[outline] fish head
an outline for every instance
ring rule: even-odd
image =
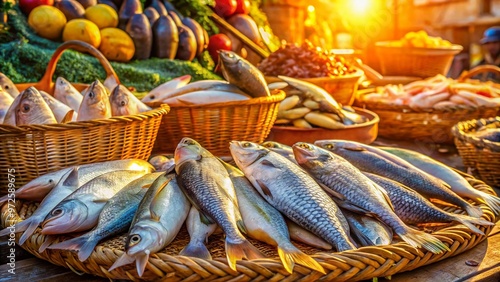
[[[104,86],[100,81],[96,80],[91,84],[89,88],[85,93],[82,103],[81,107],[85,107],[87,113],[94,118],[99,117],[106,117],[111,112],[109,101],[109,96],[107,90]]]
[[[9,106],[13,103],[14,99],[11,95],[0,86],[0,107],[4,106],[5,107]]]
[[[42,234],[54,234],[67,233],[77,229],[87,218],[88,213],[88,209],[86,205],[80,201],[76,199],[72,199],[70,200],[65,200],[59,203],[46,217],[42,224]]]
[[[35,87],[30,87],[21,94],[21,98],[19,103],[15,112],[16,120],[16,124],[18,125],[35,124],[54,123],[56,122],[53,114],[45,101],[40,93]]]
[[[188,84],[191,80],[192,79],[191,75],[182,75],[184,76],[177,77],[163,84],[152,90],[141,99],[142,102],[160,102],[162,99],[161,94],[167,92],[169,92],[184,86]]]
[[[56,177],[56,175],[52,174],[48,176],[43,175],[45,176],[38,177],[32,180],[26,184],[16,192],[16,196],[20,198],[23,198],[26,194],[26,197],[31,194],[37,194],[37,192],[41,192],[40,193],[52,190],[57,184],[58,183]]]
[[[233,158],[238,167],[243,168],[241,167],[246,167],[250,165],[262,157],[268,154],[269,150],[255,143],[246,141],[230,141],[230,151]]]
[[[331,153],[315,145],[304,142],[298,142],[292,146],[295,158],[298,164],[304,167],[309,168],[321,168],[323,163],[327,161],[332,159]]]
[[[271,141],[267,141],[261,144],[261,146],[262,146],[269,149],[270,150],[278,153],[281,155],[286,155],[293,154],[292,148],[288,146],[277,142]]]
[[[315,145],[322,148],[332,152],[334,152],[339,149],[341,144],[333,140],[318,140],[314,142],[314,146]]]
[[[220,61],[220,65],[223,75],[226,80],[230,80],[231,73],[238,72],[242,67],[243,61],[241,57],[232,51],[224,50],[218,50]]]
[[[124,86],[120,84],[120,85],[116,86],[111,93],[110,100],[111,108],[114,116],[124,115],[128,115],[132,113],[130,107],[131,101],[129,96],[129,92],[132,95],[128,89]]]
[[[188,137],[184,137],[178,144],[175,151],[174,156],[176,166],[180,166],[184,162],[188,160],[201,160],[202,157],[208,157],[213,156],[196,141],[193,139]]]
[[[156,155],[158,156],[155,156],[150,159],[149,158],[149,163],[153,165],[153,166],[156,170],[160,170],[165,164],[169,162],[169,158],[165,157],[167,156],[160,155]]]
[[[57,77],[55,87],[57,91],[59,89],[64,92],[69,90],[71,85],[65,78],[61,77]]]
[[[14,98],[18,96],[19,95],[19,91],[15,85],[5,74],[1,73],[0,74],[0,85],[4,91],[5,91],[10,94],[11,97]]]
[[[163,246],[164,240],[167,236],[167,234],[162,234],[158,229],[148,225],[134,225],[130,231],[125,244],[125,250],[128,255],[132,256],[136,256],[146,254],[153,253]]]

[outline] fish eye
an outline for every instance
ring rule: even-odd
[[[90,91],[92,92],[89,92],[88,96],[89,94],[89,98],[94,98],[95,96],[94,92]]]
[[[50,183],[53,183],[53,180],[51,179],[50,178],[48,182]]]
[[[4,86],[5,89],[9,89],[10,87],[7,85]]]
[[[57,216],[63,213],[63,210],[60,208],[56,208],[58,209],[54,209],[51,213],[51,215],[56,216]]]
[[[120,105],[123,106],[127,105],[126,104],[126,102],[125,101],[121,101]]]
[[[141,237],[139,235],[135,234],[131,236],[129,242],[131,244],[136,244],[140,242],[141,241]]]
[[[150,97],[151,99],[155,99],[155,95],[151,95]]]
[[[26,104],[24,105],[23,105],[22,110],[24,113],[25,111],[25,113],[30,111],[30,106]]]
[[[326,143],[325,148],[330,149],[334,148],[333,147],[333,145],[331,144],[327,144]]]
[[[246,142],[242,144],[242,147],[247,148],[251,147],[251,144],[248,142]]]

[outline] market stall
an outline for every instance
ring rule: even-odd
[[[0,186],[2,254],[0,280],[24,281],[32,268],[41,273],[34,279],[98,281],[105,279],[144,281],[299,280],[357,281],[375,279],[446,279],[464,263],[469,267],[455,277],[496,278],[495,250],[498,244],[500,127],[500,87],[494,79],[500,68],[490,65],[463,71],[459,77],[450,77],[454,57],[469,47],[455,43],[454,38],[423,27],[401,29],[399,1],[313,1],[226,1],[52,0],[35,1],[22,0],[3,3],[3,28],[0,38],[0,171]],[[417,8],[432,4],[404,2]],[[85,276],[75,279],[72,272]]]

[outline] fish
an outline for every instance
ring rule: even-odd
[[[153,89],[141,99],[142,102],[147,103],[151,103],[162,102],[166,98],[169,93],[175,90],[184,86],[190,82],[192,78],[190,75],[185,75],[175,78],[160,85]]]
[[[398,217],[386,192],[380,187],[374,183],[357,168],[345,159],[327,150],[311,144],[303,142],[298,142],[292,146],[295,157],[299,165],[303,168],[333,197],[340,207],[355,212],[372,215],[376,217],[392,229],[399,237],[410,245],[417,248],[422,247],[434,253],[438,254],[450,250],[445,244],[435,237],[422,231],[410,228]]]
[[[18,89],[15,84],[11,81],[9,77],[2,73],[0,73],[0,87],[9,94],[12,98],[16,98],[20,93]]]
[[[109,200],[104,206],[99,216],[97,225],[90,231],[75,238],[54,244],[48,247],[48,249],[57,249],[78,251],[78,257],[81,262],[85,261],[91,254],[98,242],[104,239],[127,231],[129,227],[141,201],[149,187],[162,173],[155,172],[145,175],[131,182],[112,197]]]
[[[500,142],[500,128],[487,128],[485,129],[479,130],[474,132],[470,132],[470,134],[471,134],[478,138],[488,140],[492,142]]]
[[[193,82],[181,87],[168,92],[163,96],[163,100],[179,96],[185,94],[198,91],[204,91],[208,90],[221,91],[235,93],[247,96],[247,94],[234,85],[226,81],[220,80],[201,80]]]
[[[118,170],[103,174],[89,181],[67,196],[50,211],[41,224],[42,229],[41,233],[45,235],[63,234],[73,232],[86,231],[94,227],[98,221],[99,214],[108,200],[112,197],[129,183],[134,180],[141,177],[146,174],[144,171]]]
[[[78,113],[80,107],[83,100],[83,96],[72,84],[62,77],[58,77],[55,84],[54,91],[54,98],[55,98],[68,106],[76,112],[74,113]]]
[[[405,149],[388,147],[376,147],[382,150],[395,155],[403,159],[427,173],[442,180],[448,184],[451,190],[460,196],[469,198],[476,202],[485,204],[491,208],[495,215],[500,215],[500,197],[475,189],[465,178],[446,165],[434,159],[415,151]]]
[[[111,111],[111,107],[109,99],[109,95],[108,91],[100,81],[96,80],[89,87],[85,92],[81,105],[78,111],[78,116],[77,121],[86,121],[96,119],[103,119],[112,117]]]
[[[68,106],[56,99],[46,92],[44,91],[40,91],[40,93],[54,115],[58,123],[66,123],[72,121],[76,121],[77,117],[77,113]]]
[[[256,189],[265,200],[287,217],[302,227],[323,239],[340,251],[356,249],[349,236],[349,228],[346,220],[333,200],[322,189],[317,182],[301,168],[284,157],[261,146],[252,142],[242,141],[230,141],[230,152],[235,162]]]
[[[295,157],[294,156],[292,147],[287,145],[283,144],[273,141],[267,141],[261,144],[264,147],[285,157],[291,161],[295,163],[296,163]]]
[[[341,105],[324,89],[312,83],[308,82],[298,79],[285,76],[278,76],[278,78],[284,81],[293,87],[301,91],[298,95],[303,97],[303,99],[310,99],[318,103],[320,107],[320,111],[323,112],[333,113],[337,115],[345,125],[350,125],[355,124],[355,122],[347,118]]]
[[[133,115],[148,111],[150,111],[152,108],[146,105],[142,102],[131,92],[123,85],[120,84],[113,89],[109,98],[110,100],[112,116],[118,116]]]
[[[402,183],[426,197],[438,199],[455,205],[463,209],[471,216],[476,217],[480,217],[483,212],[479,207],[472,205],[450,190],[450,186],[441,180],[426,173],[411,164],[396,156],[374,147],[353,141],[335,140],[317,140],[315,144],[336,154],[346,159],[362,171],[377,174],[394,180]]]
[[[175,167],[175,161],[173,158],[169,159],[168,157],[162,155],[158,155],[153,157],[149,160],[150,165],[151,163],[155,169],[155,170],[160,171],[169,171]]]
[[[3,120],[3,124],[8,125],[16,126],[16,110],[18,107],[20,103],[22,96],[23,95],[18,95],[11,103],[9,107],[7,109],[4,116]]]
[[[225,246],[227,261],[229,266],[232,270],[236,270],[236,260],[240,260],[243,258],[253,259],[265,257],[264,255],[246,239],[240,231],[240,228],[246,234],[244,224],[239,209],[234,187],[228,173],[220,161],[193,139],[185,137],[177,145],[174,156],[176,165],[175,170],[177,174],[177,179],[180,186],[193,205],[202,213],[206,221],[212,223],[216,223],[224,232],[226,236],[225,241]]]
[[[281,213],[273,207],[265,200],[257,192],[241,170],[221,160],[221,162],[227,170],[235,188],[236,195],[240,212],[248,235],[250,237],[278,248],[278,254],[286,271],[292,274],[295,262],[324,274],[326,273],[323,267],[311,257],[300,250],[291,243],[287,225]]]
[[[134,170],[143,171],[147,173],[154,171],[154,168],[146,161],[138,159],[126,159],[122,160],[117,160],[78,165],[79,173],[78,175],[80,184],[82,185],[94,178],[104,173],[116,170]],[[15,191],[15,198],[31,201],[42,201],[47,194],[56,186],[63,177],[66,174],[73,169],[74,166],[47,173],[32,180]],[[7,195],[0,198],[0,206],[8,199]]]
[[[125,251],[115,262],[108,271],[110,271],[121,266],[135,262],[138,274],[142,276],[148,263],[149,256],[163,249],[174,240],[187,217],[191,207],[190,203],[179,187],[175,175],[172,173],[164,172],[155,180],[142,200],[134,217],[126,240]]]
[[[0,87],[0,124],[4,122],[4,118],[6,115],[9,108],[12,104],[14,102],[14,98],[7,92]]]
[[[362,246],[368,246],[387,245],[391,244],[393,237],[393,231],[385,224],[375,218],[365,215],[352,212],[346,209],[341,209],[348,222],[350,227],[351,233],[353,237],[357,239]]]
[[[303,228],[292,221],[286,218],[285,220],[287,224],[290,236],[291,239],[308,245],[313,247],[328,250],[332,250],[333,246],[325,241],[324,239],[320,238],[309,231]]]
[[[39,124],[53,124],[58,123],[54,115],[38,90],[32,86],[23,91],[20,95],[21,99],[18,106],[14,109],[15,113],[16,126],[22,125]]]
[[[405,186],[395,181],[373,174],[365,173],[366,176],[376,183],[386,191],[394,207],[396,213],[406,224],[435,223],[439,223],[458,222],[463,224],[477,234],[484,235],[484,233],[473,224],[484,225],[494,225],[494,223],[486,220],[459,214],[450,213],[440,209],[420,194]]]
[[[189,214],[186,220],[186,225],[190,238],[189,243],[180,251],[179,255],[185,256],[196,257],[203,259],[210,260],[212,259],[211,255],[204,243],[208,242],[208,237],[216,231],[218,225],[214,223],[204,222],[200,213],[196,207],[192,206],[190,210]]]
[[[252,97],[266,97],[271,95],[263,74],[259,69],[243,58],[232,51],[224,50],[218,50],[220,66],[223,77],[231,84],[233,84]]]
[[[206,105],[210,104],[228,102],[249,100],[251,96],[228,92],[224,91],[204,90],[197,91],[170,98],[169,98],[162,101],[170,106],[200,105]]]

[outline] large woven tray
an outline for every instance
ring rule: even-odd
[[[99,244],[86,262],[78,261],[77,253],[58,250],[47,250],[40,254],[37,250],[46,237],[40,234],[38,229],[25,243],[22,247],[37,257],[71,269],[76,272],[83,272],[113,279],[180,281],[282,281],[318,281],[356,281],[388,276],[407,271],[454,256],[472,248],[485,239],[493,227],[479,227],[486,235],[478,235],[473,233],[463,225],[453,225],[437,229],[433,234],[449,246],[451,251],[440,254],[434,254],[423,249],[416,249],[403,242],[390,245],[374,247],[364,247],[357,250],[338,252],[328,252],[297,244],[298,247],[313,257],[323,266],[327,273],[323,275],[300,265],[296,265],[292,274],[287,273],[280,262],[275,248],[252,240],[254,245],[271,258],[248,261],[237,261],[237,271],[232,271],[226,261],[222,234],[210,236],[208,246],[214,260],[206,260],[181,256],[177,255],[190,239],[184,227],[175,240],[165,249],[151,257],[143,277],[139,278],[135,269],[135,264],[128,265],[109,272],[107,270],[124,251],[125,234],[116,237]],[[8,211],[6,204],[2,208],[1,219],[4,227],[27,217],[36,209],[37,204],[18,201],[15,210]],[[471,176],[463,175],[476,189],[493,194],[493,190],[481,181],[475,179]],[[494,223],[495,218],[491,210],[485,205],[480,205],[484,213],[483,218]],[[459,212],[453,208],[445,208],[450,212]]]

